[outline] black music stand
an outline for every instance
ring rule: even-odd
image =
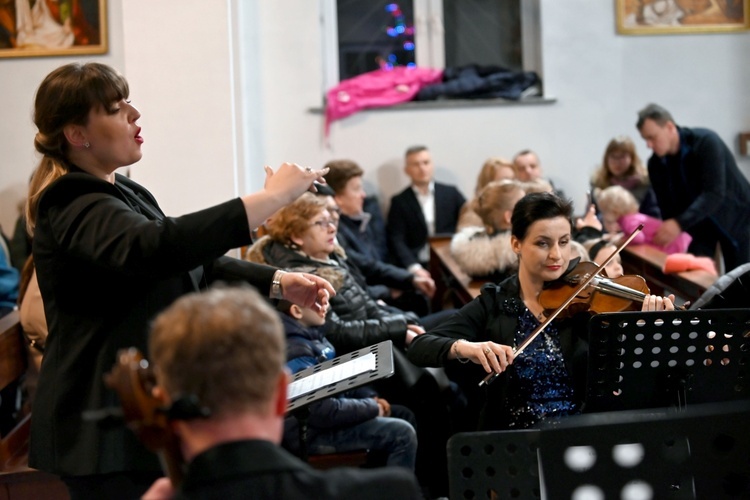
[[[594,315],[589,324],[588,379],[584,412],[594,412],[666,407],[683,407],[689,404],[728,401],[750,398],[750,309],[715,309],[711,310],[613,313]]]
[[[539,430],[535,429],[457,433],[448,440],[448,468],[449,472],[450,498],[454,500],[463,499],[506,498],[535,500],[541,498],[539,470],[537,456],[537,446],[539,438]]]
[[[392,341],[388,340],[346,354],[305,369],[295,374],[288,388],[287,404],[287,412],[293,412],[299,423],[300,435],[300,454],[303,459],[307,460],[308,404],[369,383],[375,380],[391,377],[394,373],[393,350]]]
[[[549,493],[548,498],[578,498],[585,492],[594,494],[585,498],[643,498],[680,500],[734,498],[750,498],[750,434],[747,429],[750,418],[750,401],[734,401],[723,403],[695,404],[685,409],[665,408],[572,416],[544,426],[540,432],[539,445],[543,490]]]

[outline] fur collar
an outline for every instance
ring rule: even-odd
[[[499,272],[511,272],[517,270],[518,258],[512,249],[510,241],[511,237],[510,230],[492,235],[488,235],[483,227],[472,226],[464,228],[452,237],[450,249],[452,255],[464,272],[471,276],[484,276]]]

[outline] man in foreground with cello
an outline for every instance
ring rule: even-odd
[[[254,289],[234,287],[214,289],[203,293],[184,296],[157,317],[153,326],[149,342],[150,355],[156,371],[155,395],[168,404],[187,395],[195,396],[200,405],[211,413],[208,417],[173,421],[172,429],[177,436],[187,468],[181,485],[176,485],[166,478],[158,480],[144,496],[146,500],[177,498],[185,499],[304,498],[334,499],[355,498],[421,498],[415,476],[401,467],[390,467],[366,471],[344,468],[323,472],[315,470],[280,447],[287,401],[288,373],[285,369],[286,355],[283,328],[277,314]]]
[[[550,193],[534,193],[524,197],[515,206],[511,222],[511,245],[519,260],[518,273],[497,284],[488,284],[483,287],[481,295],[458,311],[451,319],[416,339],[409,348],[409,357],[415,364],[423,366],[442,366],[453,360],[476,363],[462,368],[474,371],[476,381],[489,374],[482,382],[486,389],[479,424],[479,430],[519,429],[532,427],[541,420],[579,413],[585,392],[588,311],[570,315],[550,314],[550,318],[556,318],[544,327],[545,308],[540,302],[540,296],[547,283],[558,280],[569,270],[572,204]],[[648,295],[643,296],[641,311],[674,310],[673,298]]]

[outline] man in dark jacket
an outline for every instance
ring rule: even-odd
[[[655,104],[650,104],[638,113],[637,128],[653,154],[648,162],[648,171],[664,221],[653,239],[656,245],[665,245],[674,240],[681,231],[687,231],[693,239],[688,250],[693,254],[714,257],[718,243],[723,254],[725,270],[729,271],[750,260],[750,183],[740,171],[730,150],[714,131],[703,128],[678,127],[667,110]]]
[[[392,198],[387,220],[387,232],[390,255],[394,263],[411,271],[420,267],[426,268],[429,260],[429,252],[428,237],[437,234],[455,234],[459,213],[466,200],[455,186],[438,183],[433,180],[434,167],[429,150],[424,146],[414,146],[407,149],[405,156],[405,171],[412,181],[410,186]]]
[[[380,241],[385,245],[385,231],[374,228],[372,223],[379,218],[365,209],[366,194],[362,183],[363,169],[352,160],[343,159],[330,161],[324,166],[330,170],[325,176],[328,186],[320,186],[319,194],[329,194],[332,206],[328,207],[330,213],[340,212],[337,240],[345,251],[348,259],[359,269],[366,280],[367,289],[372,297],[403,310],[411,311],[423,317],[429,313],[428,299],[433,297],[435,290],[435,283],[427,269],[417,269],[412,272],[384,261]],[[376,201],[374,209],[379,210]]]

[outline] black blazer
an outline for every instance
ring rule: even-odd
[[[387,231],[389,251],[394,264],[406,268],[415,263],[419,262],[418,256],[419,252],[428,240],[428,228],[418,200],[411,186],[392,198],[387,221]],[[456,187],[435,182],[435,234],[454,234],[460,211],[466,200]]]
[[[174,498],[181,500],[299,499],[318,499],[325,500],[358,498],[369,500],[388,498],[409,500],[422,498],[416,478],[407,468],[389,467],[364,470],[346,467],[322,471],[316,470],[271,442],[258,440],[245,440],[220,444],[196,456],[189,466],[181,489]]]
[[[180,296],[203,287],[216,280],[245,280],[257,286],[261,293],[268,293],[275,269],[225,257],[226,251],[250,243],[250,234],[244,206],[239,199],[178,218],[166,218],[150,193],[135,182],[117,174],[115,185],[77,170],[63,176],[48,187],[40,199],[33,250],[49,331],[32,415],[30,461],[32,467],[62,475],[78,475],[140,470],[160,470],[155,456],[140,444],[133,433],[122,425],[106,428],[83,418],[84,411],[121,406],[115,392],[104,385],[103,376],[114,366],[117,349],[134,346],[147,355],[147,333],[150,321],[162,310]]]

